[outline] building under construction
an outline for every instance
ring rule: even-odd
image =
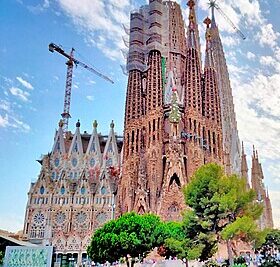
[[[127,65],[128,78],[125,113],[125,124],[123,138],[117,136],[111,122],[109,136],[102,136],[97,133],[97,122],[94,123],[92,133],[80,133],[80,121],[74,134],[65,130],[65,119],[59,123],[51,153],[44,156],[41,161],[42,169],[37,181],[30,188],[24,226],[24,238],[32,242],[55,245],[58,262],[67,261],[70,256],[80,263],[86,258],[86,249],[93,231],[102,224],[114,217],[133,210],[139,213],[154,212],[166,220],[180,220],[180,212],[185,206],[181,188],[189,182],[194,171],[203,164],[214,162],[223,165],[226,172],[240,174],[248,179],[248,168],[244,150],[239,141],[231,87],[223,48],[214,14],[215,4],[212,5],[212,18],[205,18],[205,33],[206,45],[205,58],[202,63],[201,50],[195,4],[193,0],[188,0],[189,14],[188,21],[184,21],[180,5],[173,1],[150,0],[148,4],[131,13],[130,28],[126,30],[129,35]],[[264,203],[264,212],[260,222],[261,228],[273,226],[270,200],[268,194],[264,188],[262,168],[256,151],[254,149],[251,182],[258,195],[257,201]],[[75,62],[72,55],[67,59]]]

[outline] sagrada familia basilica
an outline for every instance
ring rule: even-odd
[[[107,221],[132,210],[139,213],[154,212],[166,220],[179,220],[185,205],[181,188],[189,182],[194,171],[203,164],[214,162],[223,165],[227,174],[236,173],[246,178],[249,186],[256,190],[256,200],[264,204],[264,211],[259,223],[261,228],[273,226],[271,203],[263,182],[263,174],[257,151],[253,150],[251,174],[251,182],[249,183],[248,168],[243,146],[239,140],[231,87],[223,48],[213,11],[212,18],[204,19],[206,46],[204,64],[202,58],[195,2],[191,0],[187,2],[189,9],[189,15],[186,29],[180,5],[173,1],[150,0],[148,4],[130,14],[129,49],[127,63],[128,80],[125,112],[124,135],[118,137],[114,131],[114,122],[110,124],[109,134],[105,136],[98,133],[98,124],[94,120],[92,133],[80,132],[79,120],[74,133],[63,131],[63,122],[60,121],[51,152],[45,155],[40,161],[41,171],[36,182],[31,184],[28,196],[24,227],[24,239],[37,244],[54,245],[57,256],[63,259],[64,255],[70,254],[81,262],[86,256],[86,250],[93,232]]]

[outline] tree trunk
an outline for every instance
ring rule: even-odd
[[[135,262],[135,259],[133,258],[126,258],[126,263],[127,267],[133,267]]]
[[[234,264],[232,249],[231,244],[231,240],[227,240],[226,244],[227,242],[227,246],[228,256],[230,266],[233,266]]]
[[[185,265],[185,267],[186,267],[190,266],[188,264],[188,260],[186,260]]]

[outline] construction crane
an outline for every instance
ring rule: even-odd
[[[65,90],[64,105],[63,113],[61,114],[63,121],[63,129],[64,133],[68,131],[68,122],[70,117],[71,119],[70,110],[71,97],[72,85],[73,71],[74,63],[77,67],[79,65],[88,70],[92,72],[98,76],[112,83],[113,84],[114,83],[110,78],[96,70],[92,67],[74,58],[74,53],[75,49],[73,47],[71,50],[70,54],[68,54],[59,46],[53,43],[49,43],[49,51],[53,53],[53,52],[57,52],[67,58],[68,60],[66,63],[67,67],[66,84]]]
[[[210,0],[210,1],[209,5],[211,9],[212,7],[212,12],[214,12],[214,8],[219,12],[232,27],[244,41],[246,38],[246,36],[242,33],[240,29],[238,29],[232,21],[222,10],[216,2],[216,0]]]

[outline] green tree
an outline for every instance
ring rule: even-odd
[[[0,265],[3,264],[4,256],[4,252],[0,251]]]
[[[235,175],[228,176],[224,174],[223,170],[219,165],[211,163],[200,167],[194,174],[189,184],[184,189],[185,200],[187,205],[192,209],[184,215],[183,228],[190,245],[189,255],[204,261],[212,257],[217,250],[218,242],[223,238],[227,240],[229,256],[232,265],[233,264],[231,252],[231,239],[236,238],[244,239],[244,241],[255,240],[259,233],[254,222],[261,215],[262,207],[254,202],[255,194],[252,190],[246,190],[246,180]],[[250,227],[245,227],[245,222],[250,223]]]
[[[262,260],[261,265],[263,267],[279,267],[280,265],[280,261],[279,254],[276,253],[280,253],[280,230],[274,229],[267,229],[266,232],[265,242],[260,246],[258,247],[258,251],[257,251],[261,256]]]
[[[88,255],[95,261],[100,262],[104,262],[107,260],[111,262],[115,261],[125,256],[128,262],[127,255],[130,255],[132,258],[145,255],[154,248],[162,246],[163,247],[166,239],[172,237],[178,239],[182,232],[180,223],[172,222],[167,222],[169,223],[162,222],[158,216],[151,214],[139,215],[133,212],[125,214],[119,218],[111,221],[107,223],[101,228],[96,231],[93,236],[90,244],[87,250]]]

